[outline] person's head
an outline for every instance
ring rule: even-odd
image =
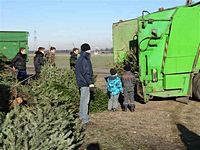
[[[19,51],[21,54],[25,54],[26,53],[26,49],[23,47],[22,46],[19,50]]]
[[[40,47],[39,46],[38,51],[43,52],[44,52],[45,48],[44,47]]]
[[[124,66],[124,70],[127,71],[131,71],[131,66],[128,64]]]
[[[117,74],[117,70],[115,68],[111,68],[110,71],[111,76],[112,75],[116,75]]]
[[[79,49],[77,48],[73,48],[73,50],[72,50],[74,54],[78,55],[79,51]]]
[[[55,53],[56,49],[55,47],[50,47],[50,52]]]
[[[81,45],[81,51],[84,52],[90,53],[91,48],[89,44],[87,43],[85,43]]]

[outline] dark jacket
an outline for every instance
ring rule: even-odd
[[[124,89],[124,92],[134,92],[134,88],[136,83],[136,79],[134,75],[131,71],[126,71],[122,77],[122,81]]]
[[[44,64],[45,63],[44,54],[42,52],[38,51],[35,52],[34,61],[34,65],[36,74],[40,73],[41,72],[41,68]]]
[[[75,70],[77,83],[78,87],[87,87],[91,84],[93,84],[93,73],[92,66],[90,58],[90,54],[85,52],[81,52],[81,54],[76,63]]]
[[[19,70],[26,70],[26,63],[27,55],[25,54],[23,54],[21,52],[17,53],[17,55],[13,58],[12,63],[12,67],[14,67]]]
[[[76,54],[72,52],[70,58],[70,67],[71,69],[75,69],[75,67],[77,59],[77,55]]]

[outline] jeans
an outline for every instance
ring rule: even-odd
[[[22,80],[25,80],[27,78],[27,74],[26,70],[19,70],[18,69],[17,78],[19,81],[23,81],[22,84],[25,84],[27,82]]]
[[[80,90],[81,95],[80,98],[80,106],[79,111],[80,109],[79,115],[82,120],[82,121],[84,124],[89,122],[90,119],[88,113],[88,106],[90,98],[90,88],[88,87],[81,87]]]
[[[119,94],[115,95],[111,95],[109,100],[108,103],[108,110],[117,109],[118,105],[118,102]]]
[[[134,105],[134,92],[126,92],[125,90],[124,95],[124,100],[123,105],[129,105],[127,104]]]

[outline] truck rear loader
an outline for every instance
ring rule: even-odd
[[[113,41],[114,59],[116,63],[123,63],[129,57],[130,53],[134,53],[134,59],[132,59],[136,65],[133,67],[138,77],[138,81],[136,93],[146,102],[153,97],[191,97],[193,96],[200,101],[200,61],[199,57],[200,53],[200,2],[194,4],[166,9],[161,8],[158,12],[150,13],[147,11],[143,11],[141,16],[135,19],[125,21],[121,21],[113,24]]]

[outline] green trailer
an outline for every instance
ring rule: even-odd
[[[127,37],[126,33],[131,33],[133,36],[125,39],[127,39],[126,43],[133,41],[138,44],[134,44],[136,50],[135,54],[137,66],[135,70],[138,77],[137,94],[141,96],[145,102],[154,97],[188,97],[195,96],[195,98],[200,99],[200,77],[199,73],[200,67],[200,58],[199,60],[200,48],[200,2],[187,6],[182,6],[164,10],[162,9],[154,13],[148,13],[147,11],[143,11],[142,16],[135,19],[138,24],[130,25],[124,33],[118,32],[116,28],[113,28],[113,32],[114,54],[119,52],[118,43],[122,48],[125,44],[120,40],[122,36]],[[127,58],[126,54],[122,54],[121,58],[125,59]],[[137,28],[137,34],[132,34],[132,32]],[[132,50],[130,47],[125,50],[127,52]],[[115,60],[117,61],[115,54]]]
[[[0,31],[0,59],[4,61],[8,61],[8,62],[12,60],[18,52],[20,47],[25,47],[28,53],[28,39],[29,33],[24,31]]]
[[[114,55],[114,59],[115,63],[122,63],[126,58],[129,53],[129,52],[134,50],[133,43],[133,37],[136,35],[138,30],[137,25],[137,19],[132,19],[130,20],[120,21],[116,23],[114,23],[112,28],[113,30],[113,43]]]

